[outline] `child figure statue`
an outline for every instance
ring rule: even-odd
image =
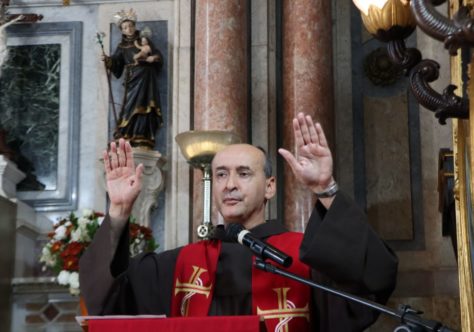
[[[147,57],[152,55],[152,49],[150,45],[150,42],[151,32],[149,29],[145,28],[140,33],[140,38],[139,40],[135,40],[134,43],[135,47],[140,50],[140,51],[133,56],[134,60],[135,60],[134,65],[138,65],[139,61],[146,61]]]

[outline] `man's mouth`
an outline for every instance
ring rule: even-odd
[[[226,197],[228,198],[224,198],[223,201],[225,204],[232,205],[239,203],[241,200],[240,198],[232,197]]]

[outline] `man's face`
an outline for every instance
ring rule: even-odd
[[[237,222],[242,224],[247,228],[251,228],[265,221],[265,202],[273,196],[275,192],[275,179],[271,177],[267,179],[264,173],[264,169],[265,157],[262,151],[250,145],[242,144],[228,146],[217,153],[212,162],[213,194],[214,201],[218,210],[222,215],[226,223]]]
[[[125,21],[120,25],[122,33],[128,37],[132,37],[135,33],[136,29],[135,27],[135,23],[131,21]]]

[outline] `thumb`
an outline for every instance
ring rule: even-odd
[[[292,170],[292,171],[296,176],[297,171],[299,170],[300,166],[293,154],[287,150],[282,148],[281,147],[278,151],[282,157],[286,160]]]

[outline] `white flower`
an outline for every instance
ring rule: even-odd
[[[57,240],[62,240],[66,238],[67,229],[64,225],[60,225],[62,226],[57,227],[55,231],[54,239]]]
[[[69,284],[71,288],[75,288],[79,289],[79,276],[78,272],[71,272],[69,276]]]
[[[84,217],[80,217],[78,220],[78,223],[79,227],[86,227],[87,224],[89,224],[90,220]]]
[[[52,245],[48,244],[42,249],[42,254],[39,261],[44,263],[44,268],[48,267],[52,267],[56,265],[56,260],[55,256],[52,255],[50,250],[51,246]]]
[[[82,215],[85,219],[86,218],[92,217],[94,213],[94,211],[90,209],[85,208],[84,210],[83,208]]]
[[[50,256],[51,245],[49,243],[44,247],[42,249],[42,257],[46,257]]]
[[[80,242],[81,236],[81,232],[80,228],[77,229],[71,232],[71,241],[74,242]]]
[[[90,242],[91,240],[89,235],[85,226],[83,227],[79,227],[73,231],[71,233],[71,241],[74,242]]]
[[[62,285],[67,285],[69,284],[70,276],[71,273],[70,272],[62,269],[57,278],[58,283]]]

